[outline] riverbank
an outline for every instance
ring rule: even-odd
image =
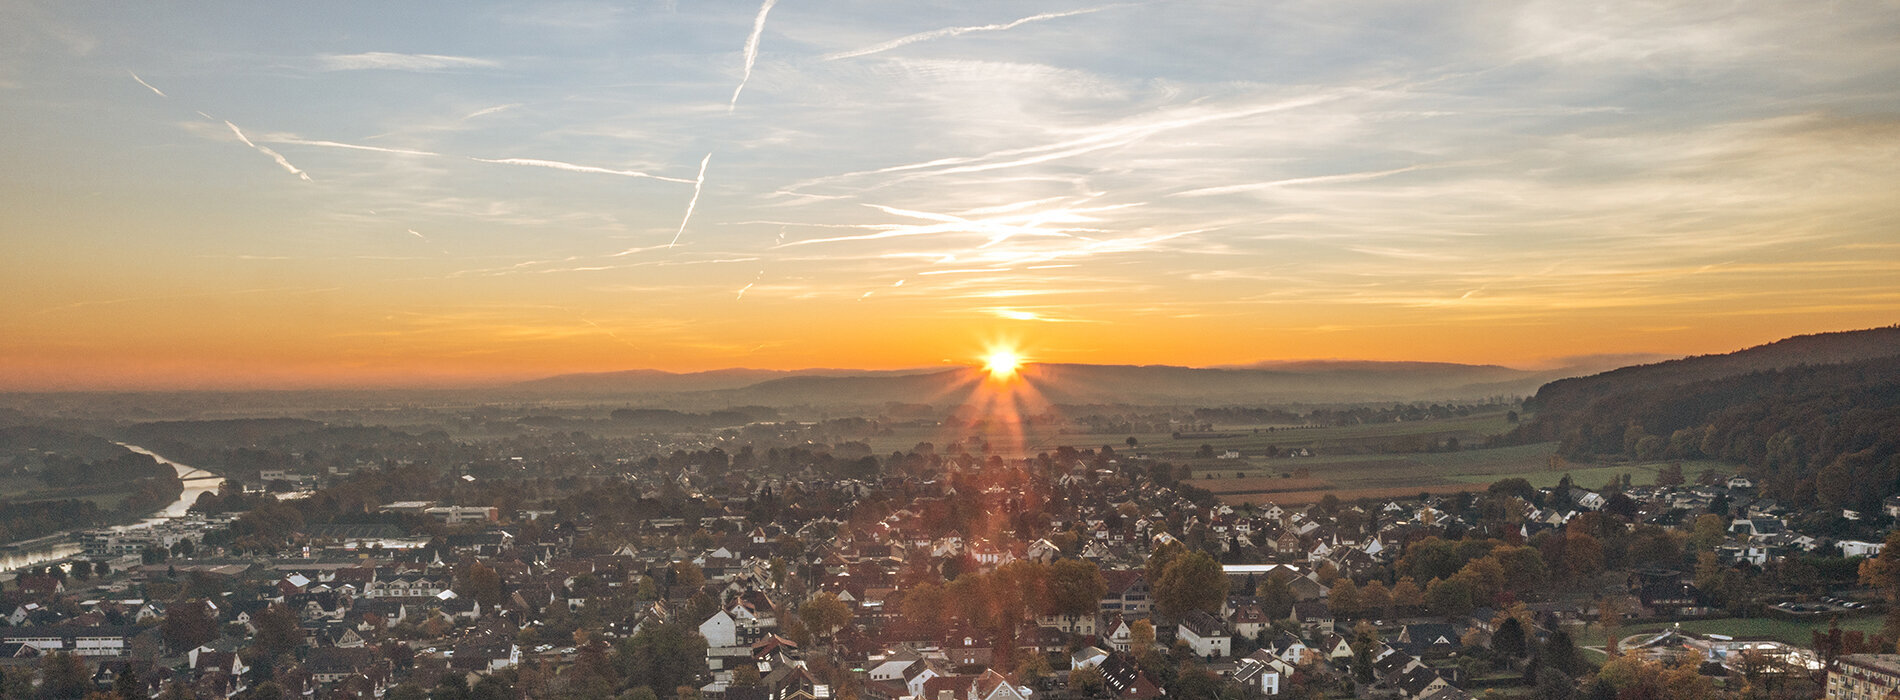
[[[225,479],[202,469],[175,462],[142,447],[125,443],[115,443],[130,451],[151,457],[161,464],[171,467],[183,487],[178,496],[164,507],[150,513],[129,524],[122,524],[110,527],[127,530],[142,528],[186,516],[190,508],[202,494],[216,491],[224,485]],[[97,528],[86,527],[67,530],[0,547],[0,572],[9,572],[22,568],[60,562],[83,553],[83,548],[78,540],[79,533]]]

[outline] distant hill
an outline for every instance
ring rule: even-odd
[[[1525,406],[1544,414],[1559,416],[1580,410],[1599,398],[1638,389],[1668,386],[1802,365],[1834,364],[1900,355],[1900,325],[1875,329],[1797,336],[1727,354],[1698,356],[1650,364],[1630,366],[1598,374],[1554,381],[1538,390]]]
[[[1260,364],[1242,367],[1197,368],[1159,365],[1032,364],[1022,370],[1033,400],[1050,404],[1224,404],[1449,401],[1527,395],[1548,380],[1584,372],[1576,367],[1533,372],[1492,365],[1409,362],[1309,361]],[[588,395],[671,395],[666,406],[874,406],[893,402],[944,406],[965,404],[984,381],[984,373],[974,368],[884,371],[808,370],[785,372],[746,369],[680,374],[647,370],[559,376],[515,385],[522,392]]]
[[[1559,452],[1575,459],[1719,459],[1740,463],[1763,484],[1765,494],[1799,504],[1856,509],[1875,509],[1883,497],[1900,492],[1900,327],[1803,336],[1723,355],[1693,357],[1550,383],[1526,404],[1538,413],[1507,438],[1513,442],[1559,441]]]
[[[750,386],[777,379],[810,376],[828,377],[849,376],[897,376],[926,373],[940,370],[924,369],[879,371],[830,369],[772,370],[733,368],[689,373],[677,373],[643,369],[607,372],[567,374],[517,383],[510,388],[523,391],[584,394],[703,392],[728,390]]]

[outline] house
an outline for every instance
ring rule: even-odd
[[[1837,543],[1844,557],[1871,557],[1879,555],[1885,543],[1876,543],[1854,540],[1844,540]]]
[[[1692,583],[1684,581],[1682,572],[1666,570],[1646,570],[1637,572],[1636,595],[1641,605],[1654,614],[1668,616],[1693,616],[1707,614],[1709,607]]]
[[[1125,654],[1116,654],[1105,661],[1098,667],[1103,676],[1105,688],[1117,697],[1126,700],[1152,700],[1166,693],[1143,672],[1132,658]]]
[[[1414,655],[1431,658],[1448,656],[1459,650],[1462,646],[1459,633],[1452,625],[1444,623],[1417,623],[1403,626],[1395,640],[1395,646],[1402,646]]]
[[[1746,537],[1762,537],[1780,534],[1786,532],[1786,526],[1781,520],[1772,518],[1733,519],[1729,528],[1729,533],[1742,535]]]
[[[1151,591],[1143,572],[1139,570],[1109,570],[1101,572],[1107,587],[1100,606],[1102,614],[1120,613],[1129,616],[1144,616],[1149,613],[1151,605],[1150,597]]]
[[[1086,646],[1070,654],[1071,669],[1081,669],[1098,666],[1108,658],[1108,652],[1093,646]]]
[[[374,651],[366,648],[347,648],[321,647],[310,650],[304,665],[305,670],[309,672],[319,684],[330,684],[364,672],[377,664],[377,656]]]
[[[1256,655],[1265,654],[1272,656],[1291,666],[1302,666],[1311,662],[1317,654],[1298,637],[1291,634],[1282,632],[1279,636],[1267,641]]]
[[[1388,682],[1405,697],[1411,700],[1418,700],[1451,687],[1449,683],[1436,671],[1423,666],[1404,671]]]
[[[708,647],[732,647],[738,644],[736,623],[732,616],[725,610],[719,610],[698,626],[699,633],[706,641]]]
[[[468,640],[456,645],[453,651],[451,668],[458,670],[485,673],[518,666],[520,661],[520,649],[511,640],[500,637],[488,637]]]
[[[1248,638],[1258,637],[1261,632],[1271,626],[1271,622],[1257,604],[1251,603],[1244,603],[1234,607],[1231,617],[1235,634]]]
[[[1286,682],[1294,672],[1293,667],[1276,657],[1264,652],[1258,652],[1241,660],[1234,672],[1234,679],[1245,687],[1256,687],[1263,695],[1271,697],[1280,694]]]
[[[1327,634],[1322,638],[1314,649],[1329,661],[1336,661],[1342,659],[1349,659],[1354,655],[1354,651],[1345,637],[1335,632]]]
[[[989,669],[972,681],[964,700],[1029,700],[1032,694],[1027,688],[1017,686],[997,671]]]
[[[1205,657],[1215,658],[1228,656],[1231,649],[1231,637],[1225,630],[1220,622],[1204,611],[1196,610],[1184,616],[1177,626],[1177,639],[1185,641],[1195,654]]]
[[[1113,650],[1123,652],[1132,651],[1132,628],[1120,615],[1114,615],[1103,628],[1109,631],[1105,639]]]
[[[1754,488],[1753,481],[1744,476],[1740,475],[1735,475],[1728,479],[1726,483],[1727,488],[1732,490],[1739,489],[1750,489]]]

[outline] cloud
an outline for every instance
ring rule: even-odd
[[[728,111],[736,110],[736,104],[741,92],[751,76],[756,59],[760,41],[768,13],[778,0],[765,0],[755,18],[754,25],[745,45],[744,52],[744,66],[742,78],[734,91],[730,101]]]
[[[490,159],[471,157],[471,160],[485,163],[541,167],[580,173],[605,174],[619,176],[651,179],[686,184],[696,184],[693,180],[653,175],[643,172],[628,170],[616,170],[551,160],[520,158]]]
[[[680,225],[674,237],[667,247],[671,248],[675,245],[684,231],[691,217],[702,190],[706,171],[712,154],[708,153],[702,161],[695,181],[693,194],[689,201]]]
[[[222,122],[246,145],[270,157],[279,165],[288,172],[307,182],[313,181],[305,172],[293,165],[280,154],[271,149],[252,142],[235,124],[227,120]]]
[[[370,70],[393,70],[419,72],[430,72],[458,68],[493,68],[502,65],[492,60],[468,57],[427,54],[412,54],[385,52],[367,52],[355,54],[329,54],[318,57],[321,68],[327,71]]]
[[[1126,5],[1119,4],[1070,11],[1046,13],[1025,17],[1006,23],[983,25],[950,27],[913,34],[862,48],[824,55],[821,60],[830,61],[852,58],[884,52],[918,42],[976,32],[1003,31],[1034,22],[1093,13]]]
[[[159,96],[162,97],[168,98],[168,95],[145,81],[134,72],[127,70],[133,79]]]

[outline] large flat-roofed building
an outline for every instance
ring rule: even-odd
[[[1900,654],[1855,654],[1839,657],[1836,666],[1829,674],[1826,689],[1826,697],[1832,700],[1886,700],[1890,698],[1900,698]]]

